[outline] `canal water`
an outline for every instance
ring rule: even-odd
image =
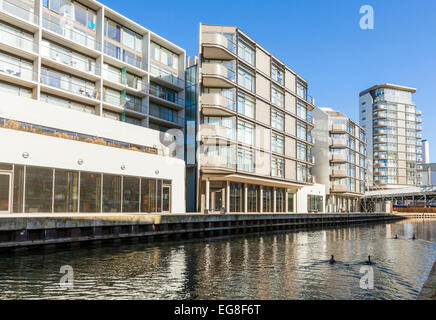
[[[436,220],[404,220],[387,224],[358,225],[324,230],[273,232],[204,239],[183,240],[158,244],[135,243],[131,244],[114,243],[97,246],[90,245],[60,249],[46,249],[0,254],[0,299],[223,299],[416,299],[427,277],[436,258]],[[362,289],[360,285],[361,269],[369,254],[373,262],[374,289]],[[73,288],[69,287],[64,274],[59,272],[62,266],[72,266]],[[332,265],[327,262],[332,253],[338,262]],[[66,286],[60,285],[62,277]],[[414,234],[418,240],[411,240]]]

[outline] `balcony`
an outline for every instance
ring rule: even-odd
[[[32,65],[23,64],[18,61],[12,59],[8,59],[4,56],[0,56],[0,79],[4,79],[9,82],[9,81],[13,82],[17,84],[27,84],[27,81],[31,81],[33,82],[37,81],[37,73],[33,71]]]
[[[387,159],[387,155],[381,154],[374,154],[374,158],[376,159],[385,160]]]
[[[331,192],[347,192],[347,186],[344,184],[332,184],[331,188]]]
[[[180,109],[184,107],[184,100],[183,98],[179,98],[178,95],[171,92],[167,92],[162,90],[158,90],[154,87],[150,86],[149,89],[150,99],[167,106],[175,108]]]
[[[416,146],[421,147],[423,146],[423,142],[422,141],[418,141],[417,143],[416,141]]]
[[[201,94],[201,108],[203,115],[210,116],[226,116],[233,115],[236,110],[236,105],[235,101],[231,99],[220,94]]]
[[[143,61],[142,57],[135,54],[123,48],[121,48],[111,43],[104,41],[104,52],[106,55],[104,58],[105,62],[109,62],[109,64],[116,65],[122,69],[126,64],[133,67],[141,70],[141,75],[145,74],[148,68],[148,64]]]
[[[387,109],[386,105],[376,105],[374,108],[375,111],[382,111],[387,110]]]
[[[374,130],[374,135],[387,135],[388,133],[388,131],[386,130],[381,129],[378,129]]]
[[[74,74],[80,77],[92,77],[92,80],[97,80],[100,69],[96,67],[96,61],[91,58],[86,58],[86,56],[81,56],[77,54],[72,54],[72,52],[66,53],[51,47],[45,44],[41,44],[41,55],[43,59],[43,64],[49,66],[62,70],[66,66],[69,73]]]
[[[0,3],[0,10],[3,17],[3,13],[17,17],[30,23],[35,25],[39,25],[39,15],[36,13],[34,8],[29,6],[24,3],[21,3],[21,1],[13,0],[2,0]],[[9,20],[7,16],[3,18],[8,22],[10,22],[10,18]]]
[[[203,86],[208,87],[231,88],[235,86],[235,73],[233,70],[229,69],[222,64],[216,63],[203,63],[202,68]]]
[[[184,121],[183,117],[178,116],[176,112],[169,112],[169,110],[165,108],[150,108],[150,110],[149,115],[159,122],[163,123],[165,125],[171,124],[172,125],[176,125],[180,127],[184,127]]]
[[[36,58],[38,54],[37,53],[37,45],[31,36],[25,37],[22,35],[11,32],[4,28],[0,28],[0,47],[3,51],[15,54],[32,60]]]
[[[209,124],[201,124],[200,127],[201,137],[202,143],[207,144],[216,144],[218,139],[219,140],[225,139],[235,140],[236,133],[235,129],[233,129],[225,127],[219,125]]]
[[[376,120],[378,121],[374,121],[374,127],[382,127],[387,126],[387,122],[382,120]]]
[[[423,151],[422,150],[418,150],[415,152],[419,155],[422,155],[423,153]]]
[[[218,171],[225,170],[232,170],[232,171],[236,170],[236,163],[227,157],[227,155],[218,156],[206,155],[202,155],[200,158],[200,165],[203,171],[205,169],[209,171],[218,170]]]
[[[228,60],[232,60],[236,58],[236,44],[227,38],[223,35],[219,33],[203,33],[202,36],[203,56],[205,59]]]
[[[94,102],[86,101],[90,99],[94,100],[99,99],[94,83],[87,82],[83,80],[70,78],[68,79],[64,78],[65,75],[55,74],[42,70],[40,82],[42,84],[57,89],[54,91],[48,90],[56,94],[60,93],[56,90],[61,90],[65,92],[70,94],[70,97],[82,97],[81,101],[84,101],[90,103]]]
[[[387,146],[380,145],[378,146],[374,146],[374,151],[386,151],[388,150]]]
[[[331,175],[333,177],[346,177],[347,175],[347,171],[345,170],[333,169]]]
[[[347,140],[345,139],[332,139],[331,142],[331,146],[334,148],[343,148],[347,147]]]
[[[422,111],[420,110],[416,110],[416,116],[421,116],[422,115]]]
[[[51,21],[50,16],[51,14],[47,16],[43,16],[42,23],[43,21],[43,28],[52,32],[62,37],[60,39],[58,38],[55,40],[62,42],[63,38],[73,42],[82,46],[93,50],[100,51],[102,46],[96,40],[95,36],[92,34],[75,31],[72,27],[67,24],[68,22],[67,20],[59,22],[59,16],[54,13]]]
[[[420,133],[416,135],[417,140],[418,139],[422,139],[423,135],[422,137],[422,133],[421,135]]]
[[[347,128],[346,124],[333,124],[332,127],[331,132],[334,133],[347,133]]]
[[[422,119],[420,118],[416,118],[416,122],[417,124],[421,124],[422,123]]]
[[[374,166],[374,168],[387,168],[388,166],[388,164],[386,163],[375,163]]]
[[[345,154],[331,154],[331,157],[330,158],[332,162],[346,162],[347,160],[347,155]]]
[[[178,77],[173,74],[169,71],[163,68],[153,64],[151,66],[151,76],[154,77],[154,81],[161,84],[165,86],[169,86],[173,89],[180,91],[184,89],[185,85],[185,83],[184,79]]]
[[[416,131],[422,131],[422,126],[417,126],[416,129]]]

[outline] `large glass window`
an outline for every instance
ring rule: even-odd
[[[250,172],[254,172],[254,157],[253,152],[254,151],[243,148],[238,148],[238,159],[237,157],[238,165],[238,170]]]
[[[93,173],[81,172],[80,177],[80,212],[101,212],[101,174]]]
[[[301,139],[306,140],[307,138],[307,126],[301,122],[297,121],[297,137]]]
[[[178,69],[178,61],[179,57],[178,54],[174,53],[163,47],[153,42],[151,42],[151,47],[152,59],[161,63],[173,69]]]
[[[249,145],[253,145],[254,143],[254,125],[248,122],[240,120],[238,120],[238,129],[237,127],[238,133],[238,141]]]
[[[275,177],[284,177],[284,159],[276,157],[272,157],[272,176]]]
[[[271,112],[271,124],[273,128],[280,130],[284,130],[284,117],[285,119],[284,113],[280,111],[273,108]]]
[[[16,213],[22,213],[23,211],[24,186],[24,166],[16,165],[14,167],[14,177],[13,198],[13,212]]]
[[[157,194],[156,185],[156,180],[150,179],[141,179],[141,212],[156,212],[156,198]]]
[[[26,174],[25,197],[25,212],[33,213],[36,212],[52,212],[52,203],[53,181],[53,169],[42,168],[34,167],[26,167]]]
[[[272,103],[278,106],[283,108],[284,106],[284,95],[283,91],[279,88],[275,86],[273,86],[272,89]]]
[[[239,39],[238,44],[238,56],[241,58],[245,61],[252,65],[254,65],[255,50],[253,48],[248,42],[241,39]]]
[[[264,185],[263,190],[263,204],[262,208],[264,213],[272,213],[273,211],[273,188],[271,187],[265,187]]]
[[[103,177],[103,212],[121,212],[121,176],[119,176],[104,174]]]
[[[284,212],[286,211],[285,206],[285,189],[281,188],[276,188],[276,212],[280,212],[278,213]]]
[[[254,98],[252,98],[252,97],[240,92],[238,95],[238,111],[239,113],[251,118],[254,118],[254,105],[255,107]]]
[[[254,87],[255,79],[253,73],[245,67],[239,66],[238,69],[238,84],[248,90],[253,92],[254,91]]]
[[[251,184],[247,185],[247,202],[248,200],[247,207],[247,211],[250,212],[260,212],[260,187],[256,185],[249,185]]]
[[[139,187],[140,179],[135,177],[124,177],[123,180],[123,212],[138,212],[139,210]]]
[[[297,159],[303,161],[307,161],[307,150],[306,145],[301,143],[297,143]]]
[[[272,64],[271,74],[273,79],[274,80],[283,85],[284,81],[284,73],[282,69],[275,64]]]
[[[54,212],[78,212],[78,198],[79,176],[78,172],[62,170],[55,169],[55,174]]]
[[[297,82],[297,95],[301,98],[305,100],[307,99],[307,88],[302,82],[298,81]]]
[[[294,212],[294,194],[290,193],[288,193],[288,212]]]
[[[305,105],[303,103],[299,102],[297,104],[297,116],[302,119],[305,120],[307,120],[307,109]]]
[[[243,189],[242,184],[238,183],[232,183],[234,182],[230,183],[230,212],[242,212],[243,205]]]
[[[281,134],[272,133],[271,136],[271,142],[272,151],[277,153],[284,154],[284,136],[280,135]]]

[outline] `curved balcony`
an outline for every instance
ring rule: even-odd
[[[387,185],[387,182],[383,180],[374,180],[374,183],[379,186],[382,186]]]
[[[376,111],[378,110],[379,111],[387,110],[387,109],[386,105],[376,105],[374,108],[375,112]]]
[[[331,157],[330,158],[332,162],[346,162],[347,160],[347,155],[345,154],[331,154]]]
[[[334,148],[343,148],[347,147],[347,140],[343,139],[332,139],[331,142],[331,146]]]
[[[332,192],[347,192],[347,186],[344,184],[332,184],[331,189]]]
[[[331,176],[336,178],[337,177],[346,177],[347,175],[347,174],[346,170],[333,169],[331,175]]]
[[[422,131],[422,126],[417,126],[416,129],[416,131]]]
[[[333,124],[331,130],[332,133],[347,133],[347,126],[344,124]]]
[[[422,123],[422,119],[420,118],[416,118],[416,123],[418,124]]]
[[[204,63],[202,66],[203,87],[226,88],[230,88],[235,87],[235,73],[233,70],[229,69],[222,64],[214,63]]]
[[[422,111],[420,110],[416,110],[416,116],[421,116],[422,115]]]
[[[418,139],[422,139],[422,134],[417,134],[416,137]]]
[[[236,44],[227,38],[223,34],[217,33],[203,33],[202,36],[203,56],[205,59],[228,60],[232,60],[236,58]]]
[[[374,154],[374,158],[376,159],[385,160],[387,159],[387,155]]]
[[[374,146],[374,151],[387,151],[388,147],[387,149],[387,146],[380,145],[378,146]]]
[[[374,175],[377,176],[388,176],[388,173],[384,171],[374,171]]]
[[[207,144],[215,144],[220,140],[235,140],[236,135],[236,131],[234,129],[225,127],[223,126],[212,124],[201,124],[200,127],[200,131],[201,139],[202,143]]]
[[[387,168],[388,166],[388,164],[386,163],[376,163],[375,165],[374,163],[374,168]]]
[[[236,169],[236,165],[235,161],[231,161],[227,156],[218,156],[202,155],[200,158],[200,165],[203,171],[213,172],[216,171],[220,172],[221,171],[235,171]]]
[[[236,105],[235,101],[231,99],[220,94],[201,94],[201,108],[203,115],[210,116],[225,116],[234,115],[236,109]]]
[[[376,120],[378,121],[374,121],[374,127],[382,127],[387,126],[387,122],[382,120]]]
[[[386,130],[380,129],[376,129],[374,132],[375,137],[377,135],[387,135],[388,133],[388,131]]]

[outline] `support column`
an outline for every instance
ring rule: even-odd
[[[209,179],[206,180],[205,201],[205,210],[208,212],[210,208],[210,183]]]
[[[288,201],[289,203],[288,196],[288,192],[286,188],[285,191],[286,189],[285,194],[285,205],[284,212],[288,212]]]
[[[260,205],[259,212],[262,213],[263,211],[263,186],[260,186]]]
[[[277,212],[276,211],[276,187],[274,187],[273,190],[273,213]]]
[[[247,183],[244,183],[244,213],[247,213],[248,211],[248,196],[247,192],[248,190]]]
[[[226,206],[226,212],[230,212],[230,182],[228,181],[226,181],[226,194],[225,192],[226,200],[225,199]]]

